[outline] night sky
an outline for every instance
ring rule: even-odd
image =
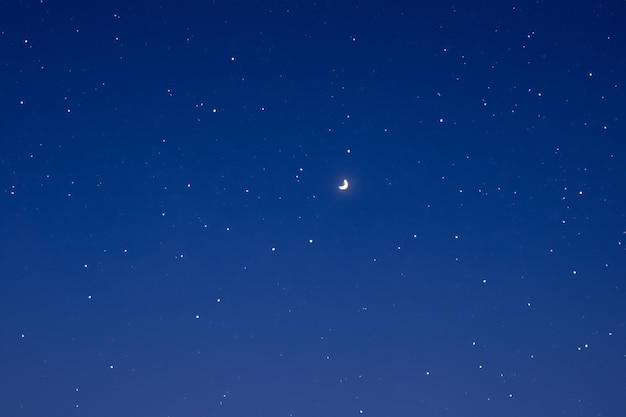
[[[577,1],[557,5],[541,1],[414,2],[302,1],[40,1],[0,2],[0,417],[201,417],[626,416],[626,3],[622,1]]]

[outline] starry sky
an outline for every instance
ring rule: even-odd
[[[24,1],[1,2],[0,26],[0,416],[180,417],[449,416],[626,416],[626,4],[622,0],[571,2],[566,6],[541,1],[415,2],[303,1]]]

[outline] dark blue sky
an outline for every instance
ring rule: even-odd
[[[1,3],[0,18],[0,416],[310,417],[319,416],[626,416],[626,4],[622,1],[575,2],[566,6],[539,2],[305,2],[89,2],[45,0]],[[337,188],[346,178],[351,186],[343,192]]]

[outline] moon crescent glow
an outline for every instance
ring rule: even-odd
[[[348,189],[349,185],[349,183],[347,179],[344,179],[343,182],[343,184],[339,186],[338,187],[339,190],[344,191]]]

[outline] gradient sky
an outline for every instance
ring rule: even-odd
[[[625,416],[626,402],[626,4],[622,1],[569,2],[566,6],[534,1],[422,2],[131,1],[91,2],[42,0],[0,3],[0,416],[178,417],[515,416]],[[351,185],[344,192],[337,188],[345,178]]]

